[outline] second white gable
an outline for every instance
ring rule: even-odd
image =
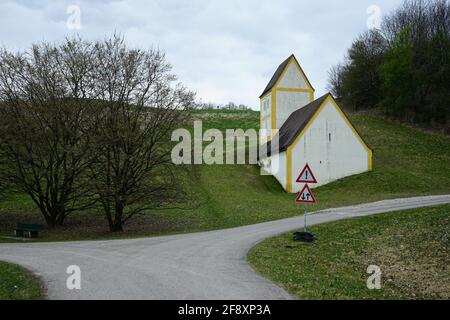
[[[308,86],[303,77],[299,69],[296,65],[295,61],[291,60],[287,68],[279,82],[277,87],[280,88],[295,88],[308,89]]]

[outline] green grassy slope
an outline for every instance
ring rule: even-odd
[[[431,194],[441,194],[450,193],[450,138],[443,136],[425,133],[378,117],[360,114],[354,114],[349,117],[374,150],[374,171],[344,179],[316,189],[315,193],[318,201],[313,210],[350,204],[374,201],[383,199]],[[195,215],[202,216],[201,221],[214,228],[226,227],[286,217],[300,213],[302,209],[293,203],[295,196],[284,193],[278,183],[273,177],[259,176],[259,168],[255,166],[200,166],[194,168],[195,175],[192,179],[192,183],[204,205],[195,210]],[[259,119],[257,113],[248,113],[249,119],[243,118],[239,119],[226,117],[226,121],[217,117],[211,123],[215,125],[226,122],[228,128],[241,127],[245,129],[251,127],[250,119],[253,118],[253,126],[257,128]]]
[[[21,267],[10,263],[0,262],[0,300],[29,300],[42,299],[44,295],[44,290],[39,280],[28,271]]]
[[[250,251],[248,257],[251,264],[255,269],[301,299],[450,299],[450,257],[449,244],[450,205],[446,205],[384,214],[375,216],[359,218],[315,226],[310,229],[319,238],[315,243],[309,244],[293,241],[291,233],[264,241]],[[366,285],[368,277],[367,268],[371,265],[378,265],[382,273],[380,290],[369,290]]]
[[[369,173],[346,178],[314,190],[318,203],[312,210],[391,198],[432,194],[441,194],[450,193],[450,137],[426,133],[378,117],[361,114],[349,114],[350,119],[374,151],[374,171]],[[302,213],[302,208],[294,204],[295,195],[286,195],[274,177],[260,176],[259,167],[250,165],[201,165],[189,167],[183,182],[192,199],[182,209],[160,210],[134,219],[126,228],[127,232],[123,235],[114,235],[114,237],[155,235],[165,233],[196,231],[230,227],[288,217]],[[67,227],[61,230],[43,233],[44,240],[111,238],[101,213],[91,212],[83,212],[68,218]],[[0,202],[0,235],[10,234],[16,222],[38,222],[42,220],[26,196],[16,195]],[[243,112],[217,111],[207,112],[201,111],[196,114],[196,118],[203,120],[203,129],[216,128],[223,130],[228,128],[257,129],[259,125],[259,113],[250,111]]]

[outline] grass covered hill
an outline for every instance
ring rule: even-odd
[[[4,262],[0,262],[0,300],[32,300],[43,299],[45,295],[45,291],[39,279],[29,271],[19,266]]]
[[[312,232],[317,236],[318,240],[311,244],[294,242],[290,233],[264,241],[250,251],[248,258],[253,267],[262,274],[285,288],[300,299],[450,299],[450,257],[449,244],[450,205],[423,208],[340,221],[311,227]],[[369,290],[366,285],[369,275],[366,268],[371,265],[377,265],[381,271],[381,290]]]
[[[190,198],[183,208],[160,210],[137,216],[126,226],[124,234],[110,234],[102,213],[94,210],[77,213],[69,217],[64,228],[50,231],[46,230],[42,234],[43,241],[144,236],[225,228],[289,217],[303,213],[301,208],[294,204],[295,195],[287,195],[273,177],[260,175],[259,167],[252,165],[192,165],[182,174],[183,178],[180,182],[190,194]],[[318,203],[313,210],[391,198],[450,193],[450,137],[428,133],[372,115],[359,113],[349,115],[352,122],[374,151],[373,172],[346,178],[314,190]],[[41,217],[27,196],[22,194],[13,194],[0,200],[0,235],[11,235],[13,227],[17,222],[42,223]],[[249,111],[214,111],[197,111],[195,118],[203,121],[203,129],[216,128],[220,130],[242,128],[240,129],[259,128],[259,112]]]

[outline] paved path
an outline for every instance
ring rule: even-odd
[[[236,228],[207,232],[150,238],[125,240],[67,242],[55,243],[36,243],[0,244],[0,260],[8,261],[20,264],[38,273],[45,281],[50,299],[288,299],[292,298],[288,293],[257,274],[246,264],[246,253],[257,243],[266,238],[303,227],[303,216]],[[309,224],[318,224],[343,219],[405,209],[450,203],[450,195],[389,200],[368,204],[328,210],[309,216]],[[66,268],[70,265],[80,265],[82,276],[82,289],[70,291],[66,287]]]

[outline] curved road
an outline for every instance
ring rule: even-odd
[[[29,268],[42,277],[48,289],[48,298],[53,299],[288,299],[292,298],[288,293],[257,274],[246,264],[246,253],[257,243],[267,238],[303,227],[303,215],[292,218],[235,228],[208,232],[149,238],[125,240],[40,243],[0,244],[0,260],[16,263]],[[389,200],[337,209],[327,210],[311,215],[308,219],[310,225],[350,218],[406,209],[450,203],[450,195]],[[67,290],[66,285],[66,268],[71,265],[79,265],[82,274],[81,290]]]

